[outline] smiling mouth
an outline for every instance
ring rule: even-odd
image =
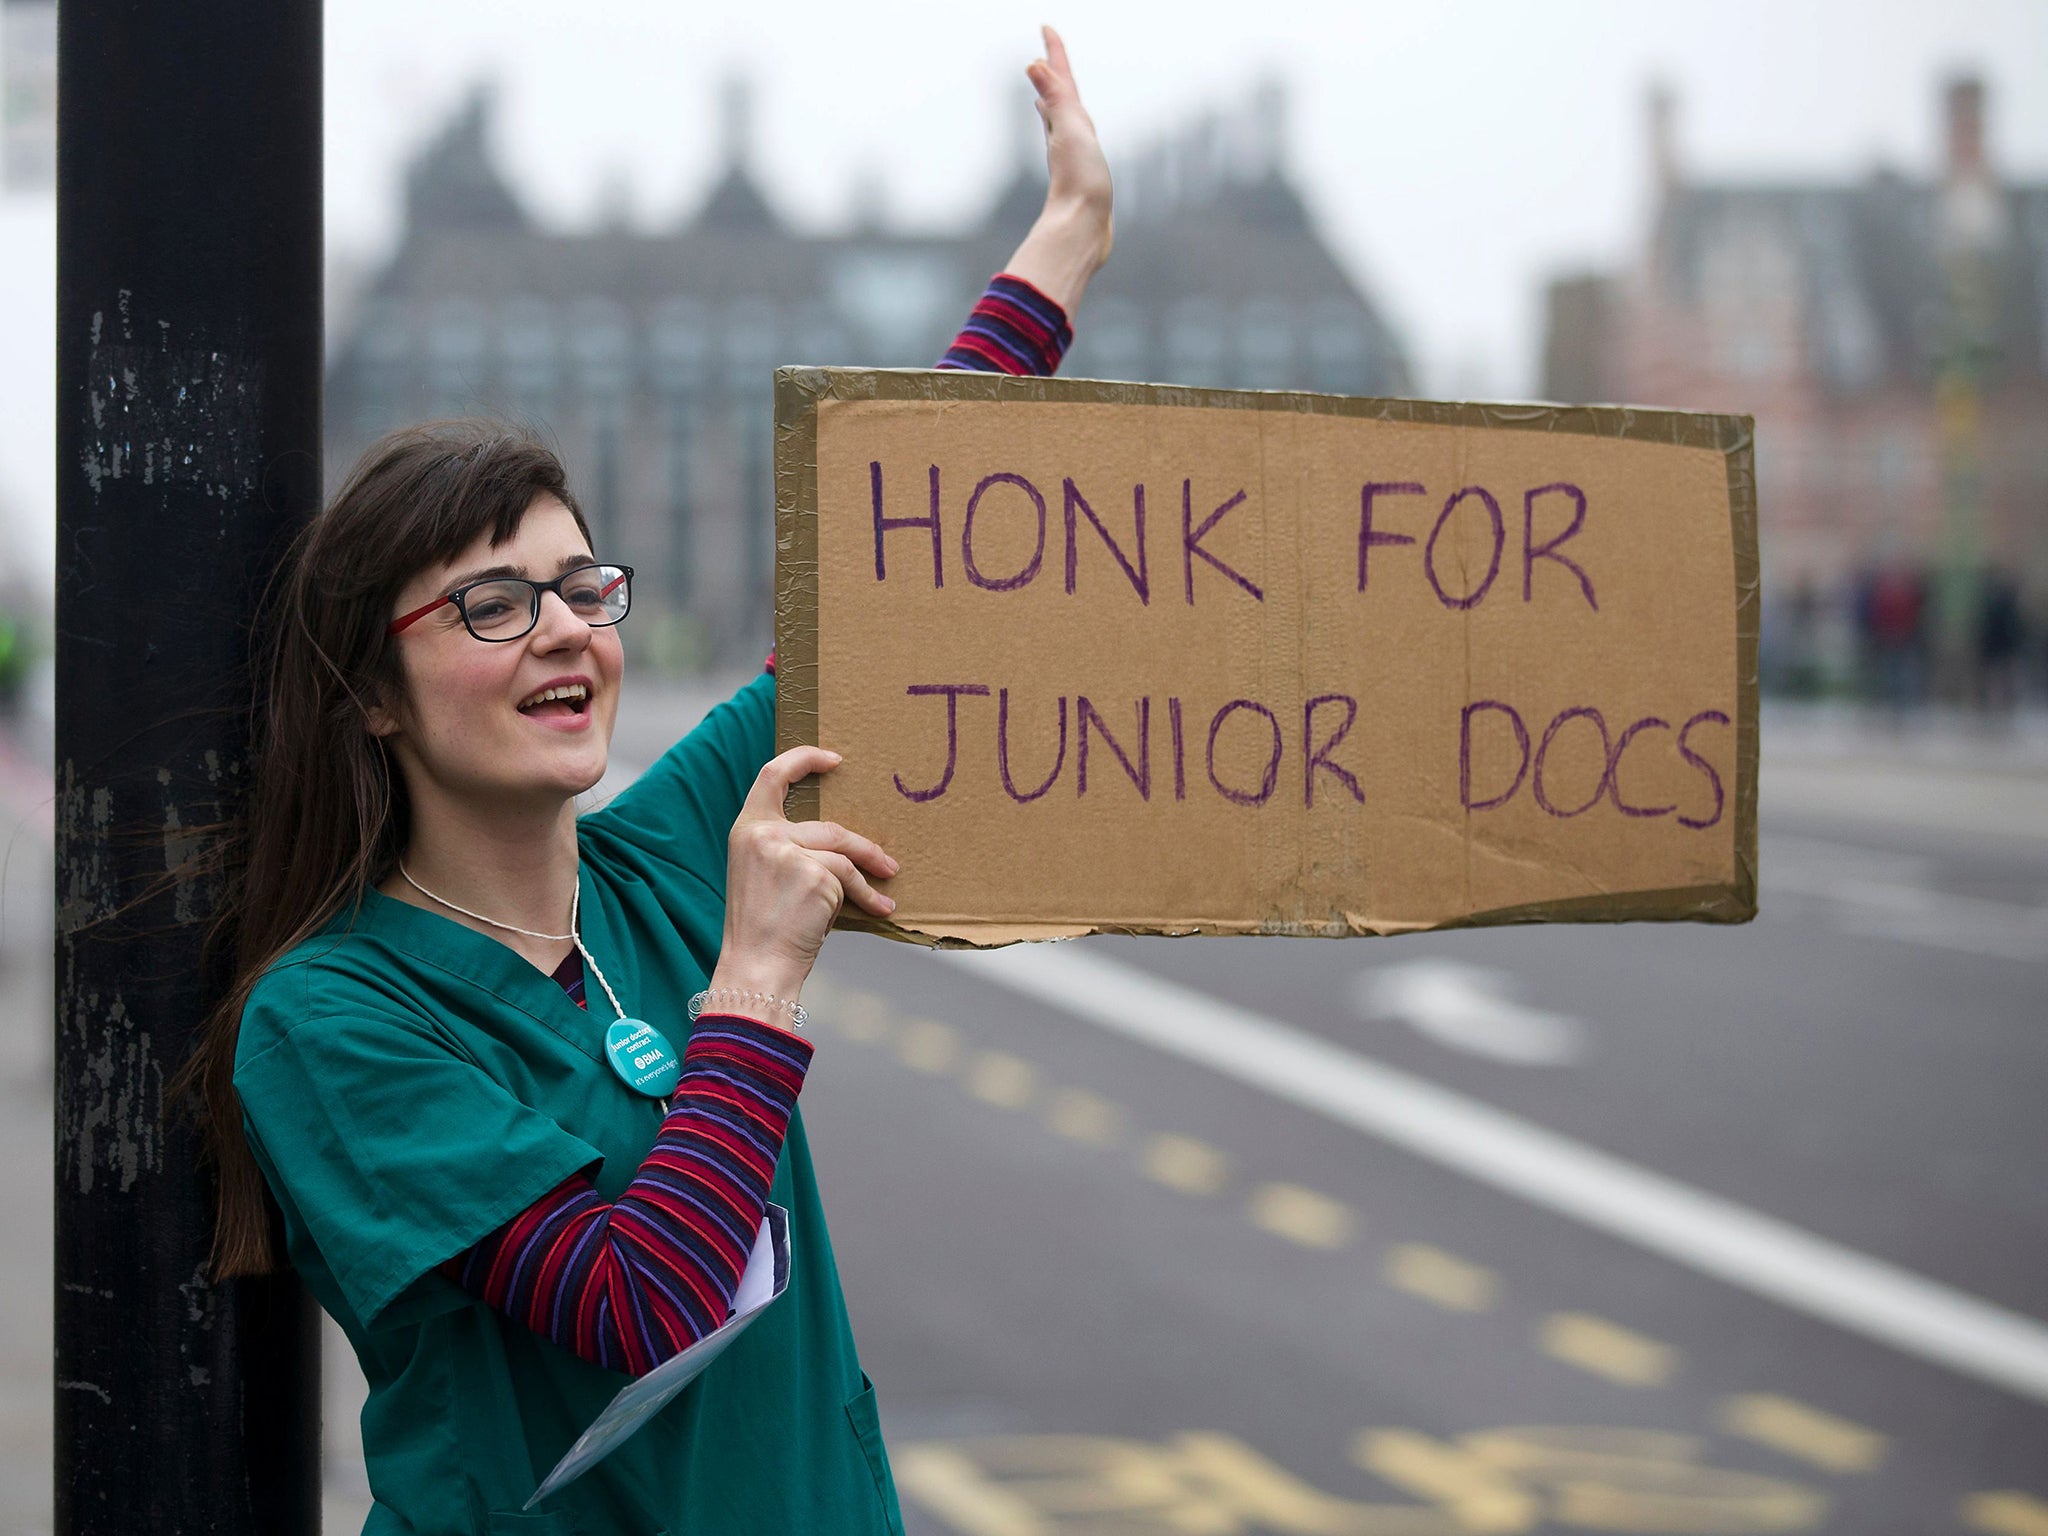
[[[522,714],[533,716],[580,716],[587,712],[589,705],[589,690],[586,685],[578,683],[542,689],[516,706]]]

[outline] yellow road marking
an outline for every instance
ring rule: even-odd
[[[2048,1503],[2022,1492],[2012,1490],[1972,1494],[1963,1501],[1960,1513],[1964,1523],[1977,1530],[2000,1536],[2048,1536]]]
[[[1015,1109],[1025,1106],[1038,1092],[1038,1072],[1032,1064],[1014,1056],[999,1052],[985,1051],[976,1056],[967,1073],[966,1087],[975,1098],[998,1107]]]
[[[1523,1426],[1467,1433],[1459,1438],[1460,1446],[1543,1497],[1545,1521],[1573,1530],[1682,1532],[1793,1532],[1813,1529],[1825,1522],[1830,1501],[1825,1493],[1790,1480],[1701,1465],[1699,1437],[1645,1429],[1586,1426]]]
[[[904,1021],[898,1033],[897,1050],[903,1063],[915,1070],[935,1075],[944,1073],[952,1067],[958,1055],[958,1037],[951,1027],[937,1020],[926,1018],[914,1018]]]
[[[1242,1441],[1223,1434],[1190,1432],[1157,1443],[1077,1435],[1024,1436],[908,1446],[893,1454],[899,1488],[940,1515],[960,1536],[1055,1536],[1059,1533],[1180,1533],[1184,1536],[1228,1536],[1256,1531],[1283,1536],[1458,1536],[1465,1529],[1443,1511],[1407,1503],[1371,1505],[1324,1493]]]
[[[1490,1270],[1467,1262],[1438,1248],[1421,1244],[1400,1244],[1387,1251],[1382,1275],[1388,1284],[1450,1310],[1468,1312],[1486,1311],[1494,1305],[1498,1290],[1497,1276]]]
[[[1122,1113],[1118,1105],[1084,1089],[1063,1088],[1053,1095],[1047,1109],[1047,1124],[1057,1134],[1079,1141],[1104,1146],[1117,1138],[1122,1124]]]
[[[1358,1466],[1408,1493],[1430,1501],[1454,1519],[1463,1530],[1486,1533],[1517,1533],[1535,1529],[1542,1518],[1542,1507],[1534,1495],[1517,1485],[1512,1476],[1474,1453],[1408,1430],[1365,1430],[1353,1441],[1352,1456]]]
[[[1255,1226],[1304,1246],[1330,1250],[1340,1249],[1350,1243],[1354,1228],[1353,1213],[1343,1204],[1312,1190],[1290,1184],[1278,1183],[1262,1185],[1251,1197],[1249,1215]]]
[[[1721,1426],[1725,1431],[1807,1461],[1826,1470],[1839,1473],[1873,1471],[1882,1462],[1889,1444],[1886,1435],[1782,1396],[1753,1394],[1729,1397],[1721,1404]]]
[[[1151,1137],[1142,1152],[1142,1166],[1148,1176],[1169,1187],[1190,1194],[1213,1194],[1223,1186],[1227,1176],[1228,1160],[1225,1154],[1201,1141],[1181,1135],[1162,1134]]]
[[[891,1010],[882,998],[870,993],[836,986],[831,995],[831,1015],[844,1037],[860,1043],[875,1043],[887,1035],[893,1022]]]
[[[1181,1475],[1197,1497],[1162,1510],[1160,1525],[1179,1532],[1226,1533],[1254,1530],[1290,1533],[1294,1536],[1443,1536],[1455,1527],[1439,1512],[1394,1505],[1369,1505],[1325,1494],[1234,1437],[1215,1433],[1182,1433],[1172,1444]]]
[[[1538,1345],[1544,1352],[1559,1360],[1621,1384],[1643,1386],[1663,1384],[1670,1377],[1678,1359],[1678,1352],[1668,1345],[1589,1314],[1561,1313],[1546,1317],[1539,1330]]]
[[[1049,1521],[1041,1519],[1030,1501],[1004,1488],[985,1475],[972,1458],[946,1445],[912,1444],[892,1454],[896,1482],[964,1536],[1045,1536],[1052,1529]]]

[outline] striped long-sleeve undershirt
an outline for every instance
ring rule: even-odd
[[[725,1322],[765,1209],[777,1161],[814,1047],[777,1027],[738,1017],[705,1015],[698,1020],[685,1050],[678,1086],[653,1147],[624,1193],[614,1202],[602,1202],[586,1175],[578,1173],[447,1266],[457,1282],[507,1316],[597,1365],[635,1375],[643,1374]]]
[[[1063,308],[1025,280],[1006,274],[995,276],[937,368],[1000,372],[1013,375],[1049,375],[1055,372],[1074,336]]]

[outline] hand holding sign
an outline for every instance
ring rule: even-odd
[[[829,773],[842,762],[840,754],[808,744],[785,751],[763,766],[729,835],[725,935],[711,987],[763,993],[795,1001],[825,938],[848,896],[864,911],[882,919],[894,909],[895,901],[875,890],[869,878],[885,879],[896,875],[899,865],[874,842],[832,821],[789,822],[783,810],[791,786],[807,775]]]

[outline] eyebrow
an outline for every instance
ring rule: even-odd
[[[451,591],[477,581],[503,577],[527,577],[526,567],[507,564],[479,568],[459,574],[448,581],[444,590]],[[596,563],[593,554],[583,553],[563,557],[557,566],[555,574],[559,575],[581,566]]]

